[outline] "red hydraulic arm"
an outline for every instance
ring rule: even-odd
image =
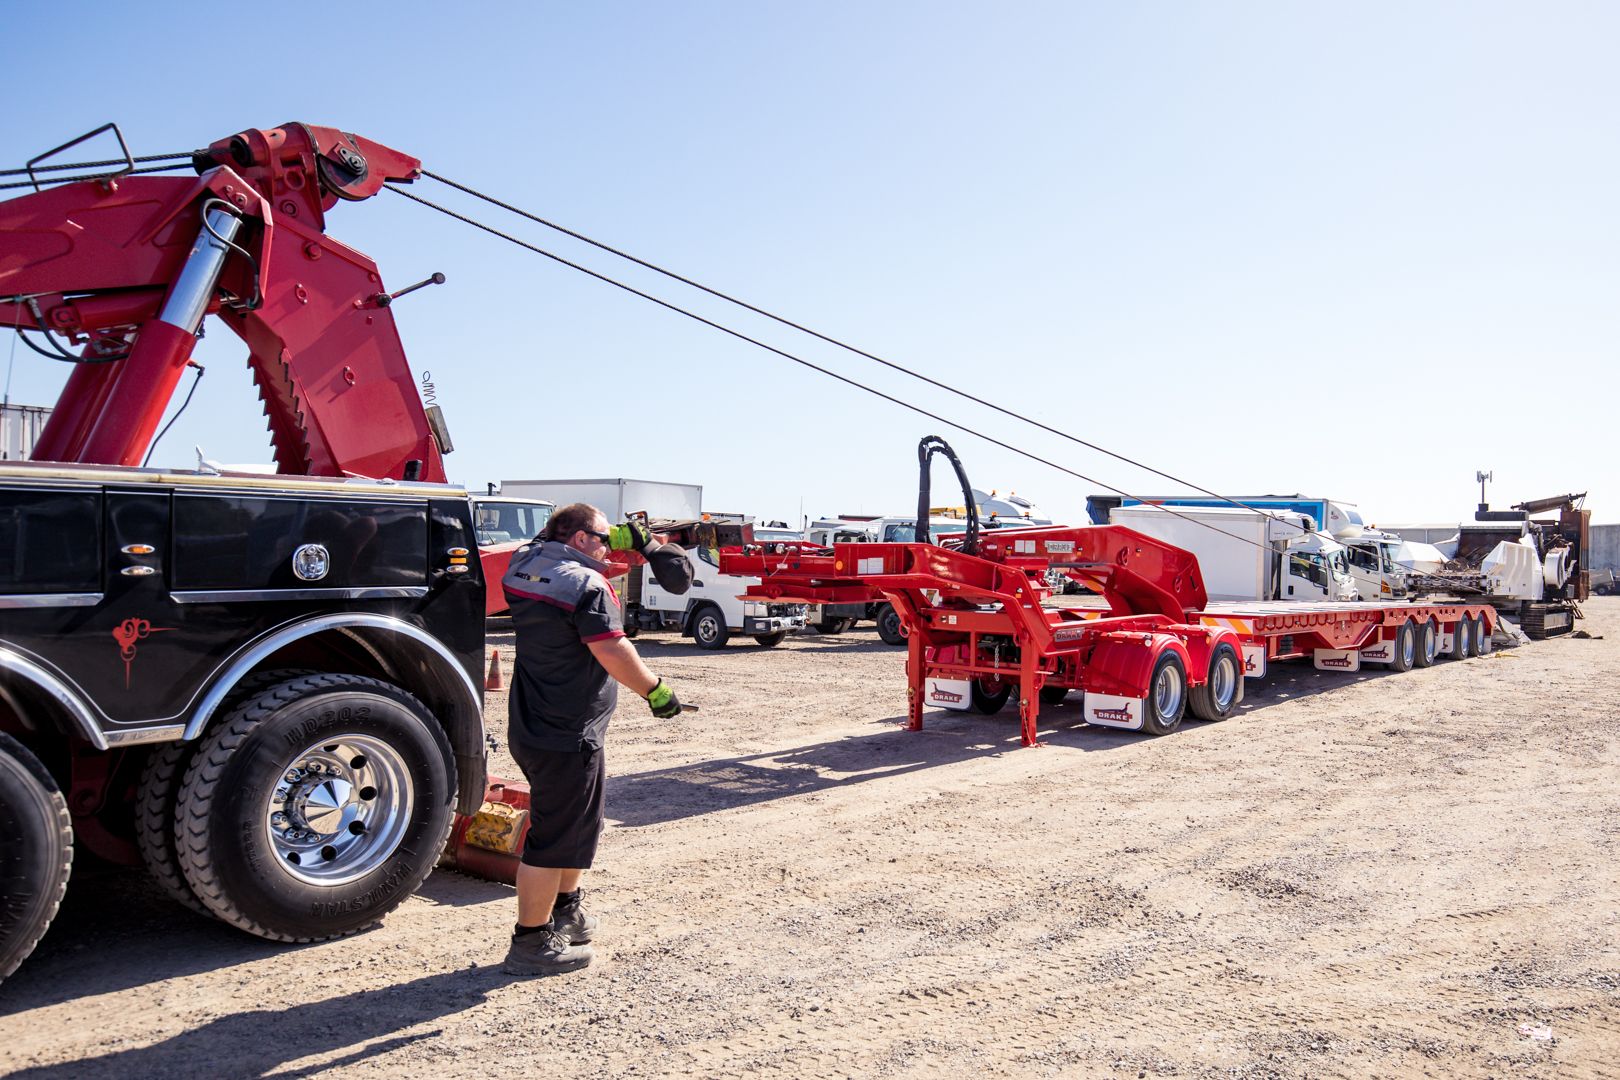
[[[198,153],[195,178],[127,176],[65,184],[0,203],[0,327],[50,331],[81,347],[73,372],[34,451],[35,460],[124,465],[140,465],[188,362],[206,315],[215,314],[250,346],[250,363],[266,412],[279,473],[444,481],[440,444],[421,404],[375,263],[324,234],[325,214],[339,201],[368,199],[388,180],[408,181],[420,175],[420,161],[369,140],[330,128],[291,123],[274,129],[243,131]]]

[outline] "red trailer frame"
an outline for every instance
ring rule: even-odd
[[[1280,603],[1210,604],[1193,554],[1121,526],[1035,528],[980,536],[979,554],[919,543],[854,543],[763,552],[751,549],[722,551],[721,571],[761,578],[748,596],[813,604],[865,600],[876,588],[895,606],[908,630],[908,727],[921,729],[925,705],[996,712],[1016,690],[1024,745],[1035,745],[1040,705],[1075,689],[1085,693],[1084,717],[1091,723],[1164,735],[1178,726],[1185,710],[1204,720],[1226,719],[1242,700],[1243,677],[1263,677],[1269,661],[1311,656],[1320,669],[1358,670],[1362,663],[1386,663],[1399,670],[1431,663],[1443,651],[1469,656],[1476,644],[1487,651],[1497,615],[1487,604],[1408,605]],[[1047,608],[1046,570],[1055,568],[1087,585],[1107,602],[1108,610]]]

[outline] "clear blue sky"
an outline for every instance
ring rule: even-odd
[[[35,3],[10,9],[0,145],[7,167],[108,120],[118,120],[137,154],[187,150],[239,130],[299,120],[345,128],[422,157],[426,166],[870,350],[1217,491],[1300,491],[1356,501],[1374,521],[1453,520],[1472,513],[1475,469],[1494,469],[1493,503],[1589,489],[1597,521],[1619,520],[1620,138],[1620,7],[1603,3],[1471,3],[1244,3],[392,4],[277,7],[73,5],[71,18]],[[914,503],[916,439],[937,431],[955,444],[977,486],[1016,490],[1070,521],[1097,487],[917,417],[386,194],[330,213],[330,233],[377,258],[392,289],[442,270],[450,280],[395,309],[413,366],[430,371],[458,447],[447,463],[455,480],[622,475],[703,483],[709,506],[773,517],[901,510]],[[702,298],[423,181],[418,190],[812,359],[1132,493],[1174,492],[1176,486]],[[199,351],[210,373],[156,460],[189,466],[194,443],[228,463],[270,458],[242,345],[218,325]],[[13,402],[51,403],[66,371],[18,348],[10,391]]]

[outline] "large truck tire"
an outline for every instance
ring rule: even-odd
[[[1416,628],[1416,647],[1414,661],[1417,667],[1426,668],[1435,664],[1438,655],[1439,629],[1432,617]]]
[[[167,895],[196,913],[209,917],[214,915],[192,890],[181,867],[176,845],[176,805],[180,787],[197,744],[193,742],[174,742],[154,748],[145,762],[137,785],[135,815],[137,845],[147,869]],[[280,669],[250,674],[239,683],[226,698],[218,715],[227,716],[243,702],[280,683],[316,673],[307,669]]]
[[[1417,644],[1417,632],[1415,623],[1409,618],[1398,630],[1392,646],[1392,658],[1386,667],[1392,672],[1404,672],[1409,670],[1416,664]]]
[[[1455,659],[1468,659],[1474,654],[1474,643],[1478,635],[1477,625],[1471,617],[1464,615],[1458,619],[1453,631],[1453,647],[1450,655]]]
[[[813,625],[819,634],[832,636],[843,633],[853,625],[854,620],[846,617],[835,617],[821,619]]]
[[[756,642],[760,645],[767,648],[777,646],[787,637],[788,631],[781,630],[769,633],[754,635]]]
[[[1221,642],[1212,653],[1205,683],[1190,689],[1188,696],[1188,707],[1195,718],[1206,721],[1222,721],[1232,716],[1243,699],[1244,687],[1243,667],[1237,651],[1230,642]]]
[[[1002,710],[1011,695],[1013,684],[997,678],[982,677],[973,679],[970,685],[970,701],[973,708],[984,715],[992,715]]]
[[[1056,685],[1049,685],[1039,688],[1039,699],[1042,704],[1049,705],[1056,705],[1065,701],[1068,693],[1068,688]]]
[[[722,649],[729,642],[730,632],[723,614],[717,606],[709,604],[702,607],[692,616],[691,629],[693,638],[699,647],[708,650]]]
[[[0,732],[0,981],[10,975],[35,948],[59,908],[70,872],[73,851],[71,823],[66,803],[54,779],[32,752],[11,736]]]
[[[902,645],[906,643],[907,636],[903,622],[891,603],[884,603],[878,610],[875,620],[880,638],[888,645]]]
[[[343,936],[373,925],[415,891],[434,866],[449,835],[455,807],[456,765],[445,731],[415,697],[392,684],[356,675],[320,674],[285,681],[242,703],[205,737],[188,766],[177,800],[178,854],[192,892],[219,918],[258,936],[278,941],[311,942]]]
[[[1181,724],[1187,704],[1187,681],[1185,667],[1179,655],[1167,649],[1156,660],[1149,683],[1148,693],[1144,703],[1143,732],[1156,736],[1166,735],[1176,730]]]

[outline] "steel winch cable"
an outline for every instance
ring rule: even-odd
[[[1236,507],[1266,516],[1265,511],[1086,440],[1011,409],[935,379],[904,365],[892,361],[661,266],[429,170],[423,170],[422,175],[550,229],[758,315],[906,375],[961,398],[1118,460]]]
[[[1138,496],[978,430],[964,423],[950,419],[772,345],[545,249],[449,208],[395,186],[389,186],[386,190],[607,284],[855,388],[1058,471],[1101,487],[1124,498],[1137,500]],[[1273,548],[1159,505],[1158,510],[1268,552]]]

